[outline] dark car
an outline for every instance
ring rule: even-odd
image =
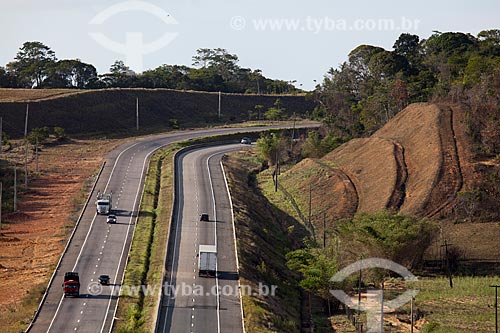
[[[200,221],[209,221],[209,215],[207,214],[201,214],[200,217]]]
[[[241,139],[240,143],[243,144],[251,144],[252,142],[252,140],[250,138],[246,137],[245,137]]]
[[[110,279],[109,275],[100,275],[98,279],[99,283],[103,285],[108,285],[110,283]]]
[[[107,223],[113,223],[113,224],[117,222],[116,216],[114,215],[108,215],[107,219]]]

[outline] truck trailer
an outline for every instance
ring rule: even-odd
[[[78,297],[79,295],[80,285],[79,276],[77,272],[66,272],[64,276],[63,289],[64,293],[64,297],[71,296]]]
[[[98,192],[97,197],[96,204],[96,208],[97,214],[101,214],[106,215],[110,213],[111,212],[112,204],[112,192],[107,194],[105,193]]]
[[[215,245],[199,245],[198,262],[199,277],[215,277],[217,273],[217,250]]]

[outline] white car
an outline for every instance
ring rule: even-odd
[[[108,215],[107,219],[107,223],[110,223],[114,224],[118,221],[117,220],[115,215]]]
[[[251,144],[252,142],[252,140],[250,138],[246,137],[245,137],[241,139],[240,143],[243,144]]]

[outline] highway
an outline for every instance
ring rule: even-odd
[[[170,254],[166,266],[169,273],[166,280],[171,293],[163,296],[161,310],[156,332],[242,332],[242,310],[240,300],[234,228],[229,195],[221,165],[221,158],[226,152],[244,149],[245,145],[237,144],[195,149],[185,152],[179,155],[176,169],[178,180],[176,184],[176,194],[178,198],[174,212],[174,219],[171,231]],[[198,277],[198,245],[217,245],[217,276],[214,278]],[[202,213],[209,213],[209,222],[199,221]]]
[[[85,209],[63,256],[52,283],[47,290],[46,297],[35,321],[28,332],[109,332],[112,327],[118,299],[117,294],[124,272],[142,193],[144,178],[150,156],[156,150],[173,142],[202,136],[217,135],[230,133],[259,131],[275,127],[209,129],[150,136],[126,143],[108,154],[105,165],[97,182],[88,205]],[[96,214],[94,202],[98,191],[113,192],[113,206],[119,222],[113,225],[107,225],[105,216]],[[195,308],[199,316],[194,323],[198,325],[219,306],[218,314],[227,313],[221,310],[233,306],[227,302],[234,302],[234,299],[221,299],[218,306],[215,298],[206,297],[206,304]],[[81,286],[79,298],[64,298],[62,292],[63,275],[68,271],[75,271],[80,274]],[[211,332],[213,327],[223,324],[227,320],[233,322],[228,313],[208,320],[205,325],[215,325],[205,332]],[[220,237],[230,223],[230,217],[216,211],[221,215],[217,217]],[[220,270],[228,273],[223,283],[237,283],[232,266],[226,268],[222,265]],[[96,281],[100,274],[108,274],[111,278],[111,285],[100,288]],[[204,242],[215,241],[215,235],[207,226],[207,230],[199,234],[200,240]],[[210,202],[199,200],[199,210],[208,210],[212,217],[216,215],[209,208]],[[205,186],[200,185],[198,197],[210,197]],[[193,210],[191,218],[195,220],[198,210]],[[200,174],[199,181],[205,181],[205,177]],[[192,304],[186,300],[186,305],[192,309]],[[213,281],[206,280],[207,287]],[[183,254],[185,249],[181,249],[178,254]],[[177,319],[177,311],[172,313]],[[190,249],[194,256],[194,248]],[[203,314],[201,309],[207,309]]]
[[[117,296],[127,259],[142,192],[144,178],[149,158],[154,151],[173,142],[204,136],[241,132],[262,131],[264,127],[248,128],[230,128],[190,131],[151,136],[127,143],[108,154],[105,165],[93,191],[89,204],[86,208],[63,257],[52,283],[48,289],[46,297],[35,321],[28,331],[33,332],[110,332],[117,304]],[[115,225],[108,225],[104,215],[96,215],[95,202],[98,190],[106,192],[113,192],[113,206],[119,222]],[[62,286],[64,274],[69,271],[79,272],[81,285],[79,298],[63,298]],[[111,278],[111,285],[102,288],[96,283],[99,274],[108,274]]]

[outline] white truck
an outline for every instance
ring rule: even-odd
[[[97,197],[96,204],[96,208],[97,214],[101,214],[106,215],[110,213],[111,212],[112,204],[112,192],[107,194],[105,193],[98,192]]]
[[[215,245],[199,245],[198,262],[199,277],[215,277],[217,272],[216,266],[217,262],[217,250]]]

